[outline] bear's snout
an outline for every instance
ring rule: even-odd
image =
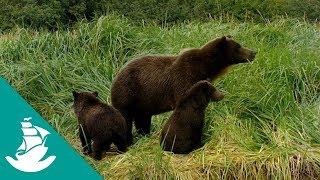
[[[247,48],[241,48],[240,52],[242,61],[245,62],[250,62],[254,60],[257,53],[258,52]]]
[[[219,101],[223,99],[224,97],[224,93],[220,90],[216,89],[213,93],[211,97],[211,101]]]
[[[254,60],[257,53],[257,51],[253,50],[252,49],[251,55],[251,59]]]

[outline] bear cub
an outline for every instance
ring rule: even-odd
[[[102,151],[104,150],[108,151],[112,142],[118,147],[118,151],[125,152],[127,147],[127,138],[126,140],[127,129],[125,120],[119,111],[114,108],[113,107],[103,103],[98,99],[98,93],[96,92],[92,93],[88,92],[79,92],[73,91],[74,103],[74,111],[78,119],[79,127],[79,134],[83,149],[83,153],[87,154],[91,154],[93,151],[93,157],[97,160],[101,160],[102,156]],[[93,149],[91,146],[91,139],[93,142]]]
[[[219,101],[224,98],[224,94],[213,86],[207,80],[202,80],[193,85],[186,93],[186,94],[179,102],[173,113],[162,129],[161,134],[160,143],[162,144],[162,148],[166,151],[170,151],[177,154],[186,154],[190,152],[195,149],[199,148],[201,144],[201,138],[205,115],[205,110],[207,106],[210,101]]]

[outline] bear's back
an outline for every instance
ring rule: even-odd
[[[86,126],[91,127],[95,126],[97,128],[101,128],[101,126],[105,126],[107,124],[124,124],[125,122],[120,112],[111,106],[110,106],[106,104],[100,103],[95,105],[86,107],[87,108],[83,110],[84,119]]]
[[[172,76],[171,69],[172,65],[176,58],[176,56],[164,56],[150,55],[148,56],[144,56],[129,62],[118,74],[113,81],[111,91],[112,104],[115,108],[120,109],[126,108],[126,106],[141,106],[140,110],[141,109],[149,110],[150,111],[162,109],[167,109],[167,107],[162,107],[162,101],[166,99],[172,99],[172,97],[167,97],[168,93],[172,92]],[[166,102],[163,104],[173,104],[170,102]],[[158,98],[161,96],[162,100]]]

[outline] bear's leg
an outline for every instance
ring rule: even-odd
[[[104,144],[105,143],[101,140],[98,140],[94,139],[93,146],[93,158],[97,160],[101,160],[102,158],[102,150],[104,150],[105,149]]]
[[[120,153],[126,152],[127,148],[126,136],[121,135],[117,134],[116,136],[115,134],[114,140],[115,141],[113,141],[116,146],[117,146],[118,150],[118,151],[122,152]]]
[[[190,127],[191,129],[191,131],[188,131],[184,137],[185,138],[181,141],[184,142],[181,147],[183,147],[179,150],[182,151],[179,153],[183,154],[187,154],[194,150],[198,149],[202,147],[201,145],[202,127],[201,128],[195,127]]]
[[[172,151],[173,152],[176,154],[187,154],[189,153],[194,149],[192,143],[191,139],[181,139],[181,141],[176,142],[176,143]]]
[[[173,132],[175,136],[175,138],[172,142],[172,152],[174,152],[176,154],[188,154],[192,149],[192,136],[193,138],[192,129],[194,127],[189,126],[185,124],[181,124],[175,123],[176,124],[172,124],[172,126],[175,126],[175,131]]]
[[[84,128],[79,127],[79,135],[81,142],[82,146],[82,150],[84,154],[90,154],[92,152],[91,145],[91,139],[87,134],[89,133],[85,133],[83,129]]]
[[[131,119],[125,122],[127,122],[127,141],[128,145],[132,145],[133,144],[133,140],[132,129],[133,123]]]
[[[111,146],[111,142],[112,143],[110,140],[106,140],[104,143],[104,149],[108,152]]]
[[[152,116],[147,114],[139,113],[138,115],[137,113],[134,119],[135,121],[135,126],[137,130],[138,133],[144,135],[146,135],[150,133],[151,123],[151,118]]]
[[[133,143],[132,128],[133,118],[128,112],[128,111],[120,109],[119,110],[120,112],[125,119],[126,120],[127,130],[127,135],[126,140],[127,138],[127,143],[128,145],[132,145]]]
[[[191,138],[191,147],[192,147],[190,151],[201,148],[201,140],[202,132],[202,128],[194,128],[192,132],[193,136]]]

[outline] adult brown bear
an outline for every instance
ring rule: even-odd
[[[161,132],[160,141],[162,148],[166,151],[171,151],[178,154],[186,154],[200,147],[201,143],[202,129],[203,129],[205,114],[205,110],[209,102],[214,101],[219,101],[224,98],[224,94],[217,89],[209,82],[205,80],[203,80],[196,83],[187,91],[185,96],[181,98],[176,107],[173,113],[165,124]]]
[[[150,132],[151,116],[168,111],[173,110],[179,100],[192,85],[201,80],[205,80],[212,81],[224,73],[225,73],[228,67],[235,64],[248,62],[254,60],[256,52],[252,50],[243,47],[232,39],[224,36],[216,39],[209,42],[200,48],[194,48],[184,51],[178,55],[165,56],[157,55],[150,55],[141,57],[131,61],[124,67],[120,71],[113,81],[111,89],[112,105],[119,110],[126,120],[128,130],[127,135],[128,144],[132,144],[132,122],[134,121],[139,134],[147,134]]]

